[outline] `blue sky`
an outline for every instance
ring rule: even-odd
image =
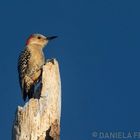
[[[8,140],[11,138],[11,129],[15,111],[18,105],[24,105],[22,99],[18,81],[17,66],[17,59],[20,52],[24,48],[25,42],[28,36],[33,33],[41,33],[45,35],[57,35],[60,37],[49,44],[45,50],[45,55],[49,58],[57,58],[58,62],[59,60],[62,84],[62,107],[61,130],[61,140],[93,140],[92,133],[94,131],[121,131],[125,132],[132,131],[139,131],[140,127],[139,121],[140,115],[140,63],[140,7],[139,9],[140,1],[124,0],[68,0],[39,0],[26,0],[22,1],[16,0],[11,1],[5,0],[1,0],[0,3],[0,53],[0,62],[1,66],[0,71],[1,76],[0,85],[1,96],[0,109],[0,122],[1,138]]]

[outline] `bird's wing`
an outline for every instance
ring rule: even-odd
[[[28,67],[29,60],[31,56],[30,53],[30,51],[26,48],[24,51],[23,50],[19,56],[18,62],[18,66],[19,80],[20,85],[21,89],[22,90],[23,90],[25,85],[24,86],[25,82],[24,84],[24,78],[26,74]]]

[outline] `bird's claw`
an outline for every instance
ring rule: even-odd
[[[46,61],[47,63],[50,62],[53,64],[54,64],[54,60],[56,59],[53,58],[51,59],[47,59]]]

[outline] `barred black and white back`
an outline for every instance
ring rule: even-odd
[[[18,65],[19,80],[19,81],[22,93],[22,97],[25,102],[27,96],[28,96],[30,89],[31,88],[29,83],[26,83],[25,78],[27,76],[28,70],[28,65],[29,65],[28,63],[30,59],[31,55],[31,54],[28,48],[25,48],[25,50],[21,52],[20,56],[19,54]]]

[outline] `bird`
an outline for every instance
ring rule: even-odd
[[[23,101],[24,100],[25,102],[28,96],[28,100],[29,99],[33,97],[34,90],[34,87],[36,83],[39,79],[42,74],[42,68],[45,63],[45,56],[43,50],[50,40],[57,38],[57,36],[45,36],[41,34],[37,33],[30,35],[27,40],[26,43],[24,50],[22,51],[21,52],[18,59],[18,67],[19,81],[21,89]]]

